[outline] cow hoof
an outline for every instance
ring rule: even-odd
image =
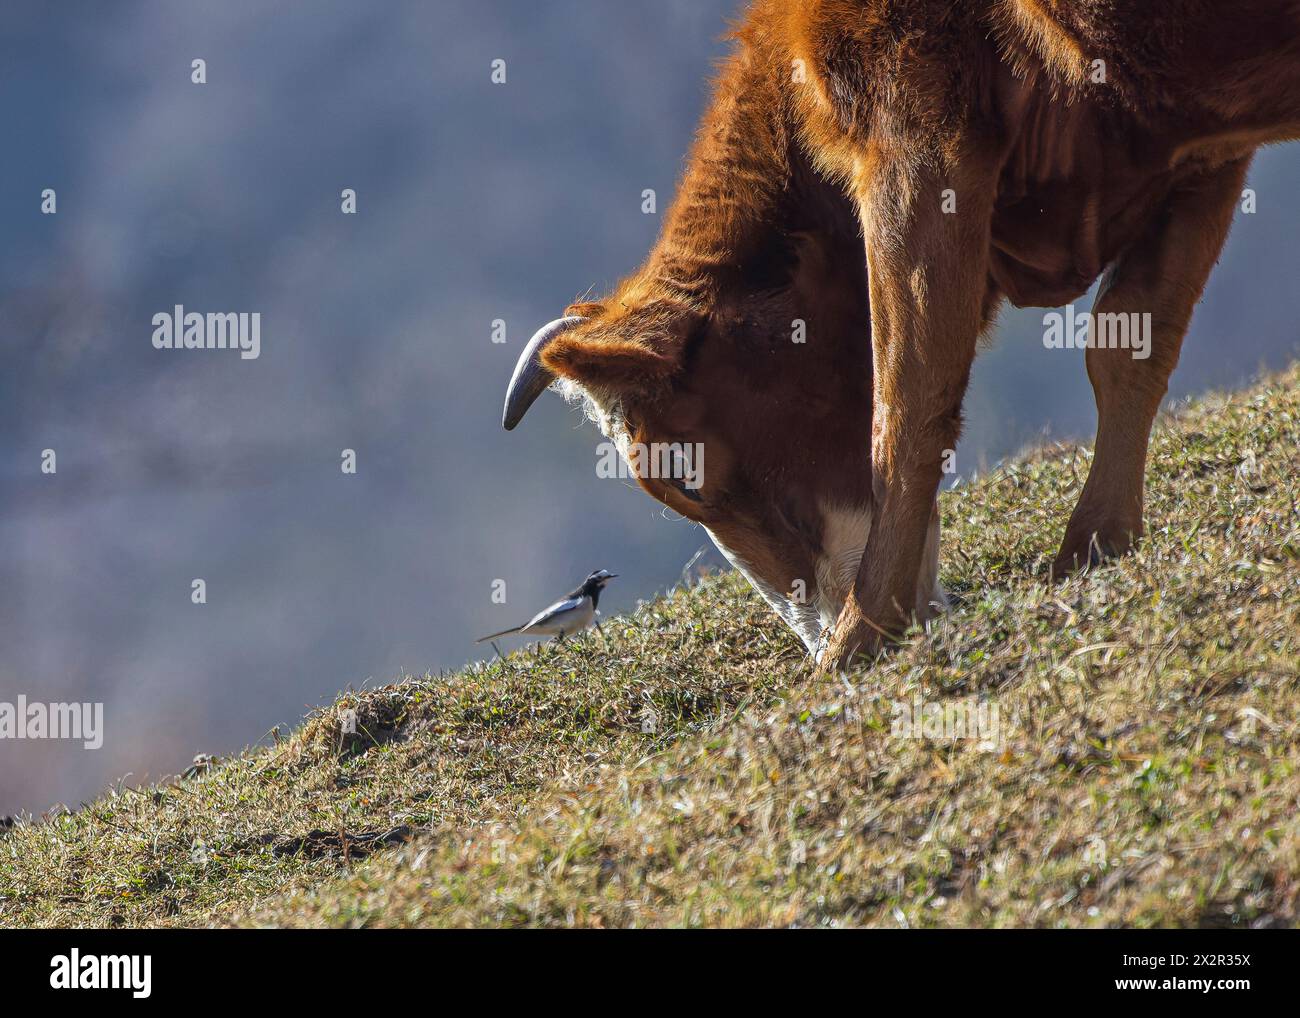
[[[856,661],[873,659],[889,642],[888,634],[865,618],[855,604],[851,600],[840,616],[823,653],[819,656],[817,671],[819,675],[830,675],[847,669]]]
[[[1102,531],[1095,531],[1085,538],[1067,536],[1051,566],[1051,580],[1060,581],[1079,571],[1085,571],[1131,551],[1135,540],[1129,532],[1123,531],[1121,536],[1109,537]]]

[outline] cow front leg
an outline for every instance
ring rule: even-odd
[[[1127,551],[1142,533],[1144,478],[1150,430],[1177,361],[1191,314],[1225,240],[1251,158],[1245,157],[1180,185],[1138,241],[1108,270],[1094,306],[1093,341],[1085,356],[1099,416],[1094,456],[1082,494],[1072,514],[1052,571],[1057,576]],[[1127,345],[1099,345],[1126,336]]]
[[[917,589],[933,571],[925,569],[927,550],[937,556],[936,499],[946,450],[954,449],[961,426],[961,410],[978,336],[987,319],[989,230],[997,172],[988,160],[969,155],[949,161],[934,152],[926,159],[876,153],[864,162],[873,169],[857,182],[868,262],[873,358],[872,474],[875,506],[867,544],[852,591],[839,617],[822,661],[825,668],[843,667],[859,651],[872,651],[903,628],[919,606],[923,611],[930,592]]]

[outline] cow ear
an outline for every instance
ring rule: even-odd
[[[550,344],[543,355],[543,363],[557,375],[575,381],[581,386],[621,391],[659,385],[675,371],[675,361],[640,342],[564,335]]]
[[[686,342],[692,326],[684,315],[667,320],[657,315],[651,322],[636,314],[630,316],[608,324],[598,321],[588,328],[580,327],[553,340],[542,354],[543,364],[557,375],[571,380],[584,387],[626,393],[658,389],[680,369]]]

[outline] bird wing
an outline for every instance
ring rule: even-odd
[[[520,633],[525,632],[534,627],[549,622],[558,616],[576,609],[580,607],[583,601],[582,596],[574,597],[570,596],[555,603],[537,614],[526,624],[519,629]]]

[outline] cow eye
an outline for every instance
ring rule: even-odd
[[[683,496],[692,501],[698,503],[703,503],[703,498],[698,488],[688,487],[684,481],[677,480],[669,481]]]

